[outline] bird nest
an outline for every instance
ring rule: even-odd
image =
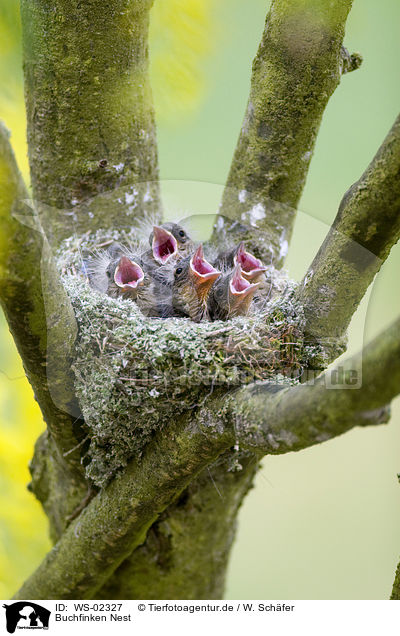
[[[268,274],[275,277],[275,296],[247,317],[238,317],[226,322],[219,321],[196,323],[187,318],[146,318],[132,301],[112,298],[91,289],[79,271],[79,250],[70,242],[62,251],[61,265],[65,286],[74,308],[79,330],[73,369],[76,379],[76,391],[91,441],[87,451],[86,466],[87,476],[98,486],[104,486],[115,473],[134,457],[139,457],[155,432],[173,422],[186,412],[202,406],[214,391],[234,389],[251,382],[265,380],[283,385],[297,382],[310,358],[322,353],[303,344],[303,313],[293,299],[296,285],[274,270]]]

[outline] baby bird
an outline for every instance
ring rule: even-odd
[[[208,309],[207,300],[212,286],[222,273],[215,268],[204,258],[203,248],[201,244],[192,256],[188,256],[177,263],[174,273],[174,280],[172,286],[172,305],[175,316],[189,316],[193,321],[198,322],[208,318]]]
[[[179,258],[183,258],[189,255],[193,252],[194,246],[193,242],[182,227],[175,223],[165,223],[160,226],[154,225],[153,230],[149,238],[151,248],[151,252],[146,252],[145,259],[147,260],[152,258],[157,265],[164,265]]]
[[[97,253],[85,262],[85,267],[91,287],[113,298],[123,298],[135,301],[144,315],[155,317],[165,317],[172,314],[172,304],[171,306],[173,272],[171,267],[159,267],[156,272],[148,271],[140,256],[129,252],[115,242],[108,250]]]
[[[107,293],[110,297],[120,297],[129,298],[133,300],[137,299],[140,288],[144,286],[145,279],[145,275],[143,270],[138,263],[132,260],[127,255],[122,255],[119,259],[112,261],[107,269],[107,274],[109,281]]]
[[[119,256],[122,254],[122,249],[118,243],[114,243],[106,249],[91,251],[83,260],[82,269],[83,273],[87,276],[89,284],[91,288],[106,294],[108,289],[111,270],[111,264],[118,261]]]
[[[242,276],[241,266],[238,263],[233,270],[225,273],[217,280],[210,293],[208,300],[208,313],[211,320],[226,320],[238,316],[246,316],[249,312],[251,303],[255,292],[258,288],[260,283],[252,283]]]
[[[262,277],[267,268],[263,266],[262,262],[250,253],[245,250],[244,242],[242,242],[231,249],[219,254],[213,264],[214,266],[223,270],[231,269],[237,265],[241,265],[242,276],[250,282],[255,283],[259,281]]]
[[[139,293],[136,301],[143,314],[150,317],[155,317],[166,318],[174,315],[172,300],[172,288],[174,277],[174,269],[171,263],[156,269],[148,269],[144,266],[146,272],[145,277],[149,283],[143,293]]]
[[[88,276],[90,286],[95,289],[104,293],[114,298],[121,297],[129,298],[136,300],[139,289],[145,284],[145,275],[140,263],[140,256],[128,253],[117,243],[115,243],[106,250],[98,252],[84,262],[85,269]]]

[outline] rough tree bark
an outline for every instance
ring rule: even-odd
[[[258,221],[257,226],[268,234],[268,242],[261,255],[272,258],[277,265],[282,265],[290,240],[295,214],[305,183],[323,113],[330,97],[338,85],[342,75],[359,67],[362,60],[358,54],[350,55],[343,45],[345,25],[353,0],[337,0],[327,3],[316,0],[279,0],[272,3],[258,51],[253,63],[250,94],[248,104],[228,178],[214,234],[215,241],[223,239],[226,233],[235,235],[240,231],[236,221]]]
[[[32,487],[48,514],[55,546],[18,592],[15,598],[221,598],[237,512],[250,486],[261,456],[299,450],[339,435],[355,426],[377,425],[389,420],[388,404],[400,391],[400,325],[398,321],[347,365],[348,373],[361,368],[363,381],[359,390],[328,391],[323,374],[315,383],[279,389],[267,382],[246,385],[235,391],[218,390],[153,437],[139,462],[135,457],[104,489],[91,488],[79,461],[87,443],[87,431],[77,403],[70,366],[76,331],[75,316],[51,258],[48,239],[55,248],[68,234],[128,227],[148,213],[161,214],[154,121],[147,71],[148,61],[147,32],[151,1],[117,0],[109,1],[21,0],[24,35],[24,58],[29,150],[33,195],[40,219],[20,206],[26,194],[4,130],[0,129],[0,221],[6,247],[0,255],[0,299],[49,430],[38,442],[32,466]],[[282,264],[323,112],[343,73],[358,68],[361,57],[349,54],[343,46],[344,27],[352,0],[273,0],[254,65],[249,102],[214,234],[219,241],[245,233],[250,243],[254,239],[248,226],[264,230],[260,254],[272,254],[276,267]],[[333,228],[307,274],[295,300],[304,310],[308,340],[340,339],[365,290],[399,236],[400,127],[398,120],[365,173],[345,196]],[[240,458],[240,470],[231,470],[234,453]],[[58,363],[49,373],[49,364],[56,356]],[[24,215],[24,226],[15,218]]]
[[[360,179],[350,187],[344,196],[333,224],[325,240],[308,270],[299,293],[299,298],[305,309],[309,333],[316,337],[328,336],[338,338],[346,331],[352,316],[377,272],[388,256],[391,248],[400,239],[400,117],[398,117],[376,155]]]
[[[58,238],[70,234],[72,227],[79,231],[92,230],[94,214],[97,227],[129,227],[135,217],[146,212],[160,214],[156,136],[150,85],[148,78],[148,35],[149,13],[153,0],[116,0],[106,4],[93,0],[86,2],[64,0],[32,2],[21,0],[29,155],[33,194],[36,201],[61,210],[55,219],[53,209],[51,227]]]

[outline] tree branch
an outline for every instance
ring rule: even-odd
[[[309,269],[300,288],[299,299],[303,305],[306,316],[308,333],[316,337],[339,337],[345,332],[353,314],[374,277],[389,254],[391,247],[399,240],[400,234],[400,115],[374,158],[362,176],[345,194],[333,225]]]
[[[148,76],[148,45],[147,41],[149,12],[153,0],[113,0],[105,3],[101,0],[82,2],[78,0],[21,0],[24,50],[24,64],[30,165],[34,200],[61,210],[53,221],[55,237],[61,238],[75,229],[79,232],[100,228],[131,227],[133,219],[144,212],[159,213],[158,167],[154,116]]]
[[[393,585],[392,591],[390,599],[393,600],[400,600],[400,562],[397,567],[395,575],[395,579]]]
[[[74,423],[80,412],[75,399],[72,374],[70,368],[77,327],[71,304],[59,279],[47,244],[35,219],[31,215],[29,226],[18,222],[17,217],[21,215],[27,218],[27,210],[22,202],[27,193],[12,152],[6,128],[0,123],[0,300],[26,372],[51,434],[61,454],[69,450],[78,443],[73,430]],[[79,453],[68,455],[68,463],[80,470]]]
[[[162,430],[148,448],[141,462],[132,461],[124,472],[96,497],[64,534],[36,571],[17,593],[16,598],[90,598],[101,588],[119,565],[144,541],[147,531],[161,513],[201,471],[223,453],[235,445],[261,455],[282,453],[302,449],[341,434],[357,425],[377,424],[386,421],[388,413],[385,405],[400,391],[400,320],[370,344],[363,354],[351,359],[345,366],[345,377],[353,377],[354,370],[364,371],[360,389],[334,390],[326,388],[326,374],[313,386],[302,385],[272,393],[267,383],[245,387],[228,396],[215,396],[194,418],[190,413],[175,426]]]
[[[344,433],[354,427],[385,423],[389,418],[388,403],[400,393],[400,318],[392,326],[380,335],[359,354],[349,359],[334,369],[329,369],[311,385],[305,384],[282,390],[271,396],[271,387],[266,383],[242,388],[235,395],[230,397],[232,412],[236,422],[235,426],[237,441],[243,449],[252,450],[262,454],[279,454],[303,449]]]
[[[96,594],[97,599],[121,599],[125,598],[140,599],[220,599],[224,597],[225,581],[230,551],[237,529],[236,517],[240,506],[251,485],[258,468],[258,462],[254,454],[235,453],[235,457],[229,452],[202,471],[161,515],[148,531],[145,542],[126,559]]]
[[[280,265],[285,255],[285,248],[290,240],[295,213],[304,185],[323,113],[330,97],[339,83],[341,74],[359,66],[361,56],[350,56],[342,46],[345,23],[353,0],[334,0],[328,3],[317,0],[273,0],[267,18],[262,40],[253,64],[249,102],[227,182],[220,211],[221,216],[215,225],[214,240],[222,241],[226,233],[236,235],[240,229],[237,223],[233,225],[228,221],[247,221],[265,231],[269,237],[274,253],[274,262]]]
[[[193,422],[190,413],[173,430],[164,429],[148,449],[142,461],[133,460],[124,472],[93,500],[76,521],[71,524],[39,567],[16,594],[15,598],[49,599],[92,598],[104,584],[117,567],[145,540],[147,531],[160,514],[206,465],[212,461],[229,445],[230,435],[211,425],[207,436]]]

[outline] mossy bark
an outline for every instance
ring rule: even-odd
[[[298,296],[299,300],[304,307],[309,335],[314,338],[338,338],[345,332],[353,315],[368,287],[392,248],[400,238],[400,116],[399,116],[369,166],[357,182],[351,186],[343,198],[333,225],[313,261],[299,289]]]
[[[395,579],[393,585],[391,596],[391,600],[400,600],[400,562],[397,567],[395,575]]]
[[[136,216],[145,213],[160,213],[155,123],[148,74],[148,50],[147,35],[151,0],[115,0],[108,2],[97,0],[21,0],[24,49],[24,62],[30,168],[34,200],[57,209],[46,222],[46,232],[51,227],[56,239],[78,231],[131,226]]]
[[[305,182],[323,113],[330,97],[339,83],[342,73],[358,66],[342,47],[346,19],[353,0],[335,0],[328,2],[317,0],[273,0],[258,51],[253,63],[250,94],[246,112],[227,182],[220,211],[221,216],[215,230],[215,240],[221,240],[227,232],[240,239],[240,225],[234,222],[242,220],[255,225],[269,234],[275,264],[281,264],[286,254],[297,207]]]
[[[59,0],[21,1],[24,36],[24,59],[29,151],[33,194],[39,214],[52,244],[56,246],[64,236],[100,228],[130,227],[141,216],[160,212],[157,158],[154,120],[148,76],[148,55],[147,36],[150,1],[116,0],[106,5],[98,0],[86,2]],[[46,434],[38,442],[32,467],[32,488],[42,503],[50,520],[52,537],[56,541],[67,530],[69,516],[85,494],[85,482],[78,489],[64,478],[52,460],[52,446]],[[225,557],[222,564],[215,564],[209,553],[197,556],[197,565],[203,559],[208,573],[211,568],[220,568],[220,574],[208,582],[203,594],[214,584],[214,596],[222,591],[221,578],[224,574],[229,546],[232,539],[232,528],[235,506],[230,506],[231,513],[219,527],[220,545]],[[199,513],[193,526],[200,535],[202,522],[208,531],[210,540],[216,529],[209,509],[203,514]],[[181,564],[192,559],[196,541],[194,537],[183,546],[175,545]],[[136,581],[120,575],[117,580],[120,592],[125,598]],[[191,593],[180,573],[181,589],[195,597],[201,586],[197,580]]]
[[[266,384],[240,388],[233,399],[232,411],[240,424],[236,426],[238,444],[247,449],[270,454],[296,451],[331,438],[333,430],[337,436],[356,426],[365,426],[387,422],[389,418],[388,404],[395,398],[400,389],[400,318],[358,354],[342,362],[338,367],[328,370],[311,384],[300,385],[282,390],[275,395],[270,395],[271,387]],[[342,381],[335,383],[331,380],[339,377]],[[266,412],[266,403],[270,406]]]
[[[45,238],[37,221],[22,201],[27,197],[27,192],[13,155],[6,130],[0,123],[0,300],[17,347],[23,361],[25,370],[60,455],[72,449],[77,443],[76,433],[80,427],[73,424],[79,417],[79,407],[75,398],[73,375],[70,368],[73,354],[73,345],[78,331],[71,304],[64,288],[60,281]],[[66,462],[79,471],[79,455],[71,454]]]
[[[63,533],[58,542],[39,567],[17,593],[16,598],[96,598],[98,592],[106,583],[114,572],[133,551],[144,542],[149,529],[161,514],[205,467],[217,459],[220,454],[228,448],[232,439],[232,431],[221,432],[218,424],[210,423],[206,434],[190,416],[185,416],[171,430],[164,430],[148,447],[142,460],[133,459],[124,472],[119,475],[89,503],[78,519],[74,520]],[[119,588],[124,597],[133,583],[127,579],[119,582]],[[191,594],[188,579],[187,594]],[[154,581],[148,581],[149,587]]]
[[[0,301],[19,353],[23,361],[25,371],[48,428],[46,453],[35,454],[36,476],[31,486],[41,501],[45,503],[49,493],[58,500],[52,515],[56,515],[60,505],[65,515],[69,515],[82,498],[87,487],[80,460],[79,447],[75,450],[82,435],[79,416],[80,412],[75,396],[74,379],[71,370],[73,347],[77,332],[77,325],[69,299],[60,281],[45,237],[38,222],[21,200],[27,198],[27,191],[17,168],[5,127],[0,123]],[[56,489],[51,478],[55,473],[58,477]],[[41,487],[36,489],[37,481],[41,481]],[[50,516],[52,529],[55,522]]]
[[[222,459],[204,470],[182,493],[177,501],[167,509],[149,531],[144,544],[135,550],[131,556],[121,565],[97,595],[98,598],[113,599],[133,598],[140,599],[220,599],[224,596],[226,572],[231,548],[235,536],[238,510],[251,485],[257,469],[257,461],[254,455],[241,458],[239,471],[232,470],[232,458]]]
[[[52,542],[56,543],[69,524],[87,494],[91,492],[91,488],[80,471],[80,466],[72,470],[68,468],[65,457],[60,456],[54,441],[47,430],[38,438],[35,447],[34,456],[29,466],[31,477],[31,481],[28,487],[41,503],[49,521],[49,532]]]

